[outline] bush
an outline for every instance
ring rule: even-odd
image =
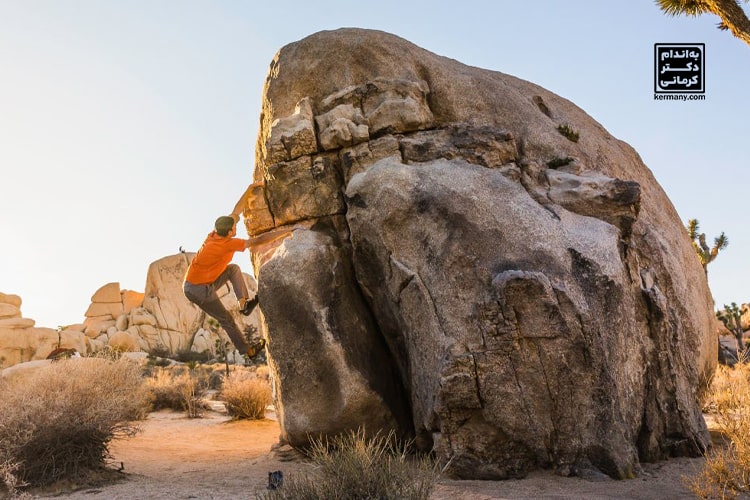
[[[146,386],[149,392],[149,397],[152,410],[171,409],[181,411],[183,410],[182,398],[181,393],[175,381],[175,377],[172,371],[163,368],[152,372],[149,378],[146,379]]]
[[[98,358],[75,358],[53,362],[27,375],[0,381],[0,400],[4,406],[0,418],[0,477],[7,490],[12,494],[16,488],[24,485],[39,486],[49,484],[61,479],[75,480],[85,478],[89,473],[103,469],[109,457],[109,444],[113,438],[135,435],[139,428],[130,421],[145,417],[147,402],[140,370],[137,364],[124,360],[115,361]]]
[[[719,366],[712,382],[704,410],[713,414],[718,430],[729,442],[724,446],[717,445],[706,457],[706,462],[699,475],[689,481],[690,489],[700,498],[732,498],[740,494],[750,493],[750,366],[746,363],[738,363],[733,367]]]
[[[205,363],[209,361],[213,357],[210,351],[206,350],[199,352],[192,351],[188,349],[178,351],[174,357],[175,361],[186,363],[190,362],[201,363]]]
[[[224,401],[229,415],[236,419],[264,419],[266,407],[272,402],[271,386],[267,379],[258,378],[255,374],[239,371],[233,371],[224,381],[221,392],[221,397]]]
[[[548,168],[552,169],[556,169],[561,167],[566,166],[576,160],[571,157],[555,157],[546,164]]]
[[[170,350],[166,346],[160,345],[153,347],[148,351],[148,358],[170,358],[171,354]]]
[[[191,418],[200,417],[205,406],[202,399],[206,392],[208,381],[204,373],[191,370],[186,370],[182,367],[175,367],[175,369],[161,368],[151,374],[145,384],[148,391],[152,410],[169,409],[180,411],[185,411],[187,416]]]
[[[225,376],[223,367],[218,369],[212,369],[208,374],[208,388],[212,390],[218,390],[222,387]]]
[[[324,439],[314,440],[309,453],[314,466],[313,472],[299,477],[285,478],[283,487],[265,493],[261,498],[268,500],[285,499],[384,499],[412,499],[427,500],[439,475],[428,459],[415,457],[409,453],[410,443],[400,444],[392,432],[385,436],[379,434],[372,438],[367,439],[362,429],[332,438],[330,442]]]
[[[574,130],[567,124],[562,124],[557,127],[558,132],[572,142],[578,142],[579,138],[579,133]]]

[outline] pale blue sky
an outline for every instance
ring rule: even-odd
[[[746,87],[750,79],[750,47],[715,27],[717,18],[668,18],[650,1],[575,0],[526,2],[497,0],[347,2],[343,1],[285,2],[161,0],[0,0],[0,292],[21,294],[23,315],[46,327],[81,322],[95,289],[116,280],[123,288],[144,291],[148,264],[183,247],[195,251],[211,228],[214,218],[229,211],[251,180],[263,82],[271,59],[280,47],[318,31],[352,26],[391,32],[437,54],[532,81],[576,103],[612,133],[633,146],[654,173],[684,220],[697,217],[710,239],[724,230],[731,244],[709,268],[709,279],[716,303],[750,302],[747,256],[750,249],[750,230],[745,223],[745,188],[750,182],[744,126],[750,113]],[[670,43],[706,43],[706,100],[702,102],[653,101],[653,44]],[[251,273],[246,253],[234,260]]]

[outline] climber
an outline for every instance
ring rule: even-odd
[[[236,237],[236,226],[245,205],[246,193],[244,193],[229,216],[222,216],[215,220],[214,230],[207,237],[190,264],[184,279],[183,290],[186,297],[209,315],[217,320],[228,335],[239,352],[251,358],[256,356],[265,342],[249,344],[231,315],[224,306],[217,295],[217,290],[227,282],[231,282],[233,290],[239,302],[240,312],[249,316],[258,303],[258,295],[251,299],[242,273],[238,265],[230,263],[235,252],[241,252],[267,242],[272,238],[266,235],[245,240]]]

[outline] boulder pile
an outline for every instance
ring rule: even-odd
[[[79,352],[87,352],[88,348],[87,338],[81,331],[68,328],[60,330],[42,327],[35,327],[35,320],[23,317],[21,311],[22,300],[20,296],[0,292],[0,368],[4,368],[27,361],[44,359],[56,349],[61,348],[75,349]]]

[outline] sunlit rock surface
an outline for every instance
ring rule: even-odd
[[[272,62],[264,90],[253,197],[249,198],[247,229],[253,235],[270,230],[269,217],[254,219],[251,214],[269,214],[275,228],[306,222],[274,250],[254,256],[284,441],[304,446],[309,435],[334,433],[362,426],[416,436],[419,447],[433,449],[448,471],[463,478],[518,478],[534,468],[553,468],[563,475],[594,467],[618,479],[637,474],[640,462],[701,453],[710,441],[697,401],[699,387],[713,371],[717,357],[716,326],[706,279],[672,203],[632,147],[615,138],[576,105],[538,86],[503,73],[476,68],[431,53],[393,35],[376,31],[346,29],[317,33],[281,49]]]

